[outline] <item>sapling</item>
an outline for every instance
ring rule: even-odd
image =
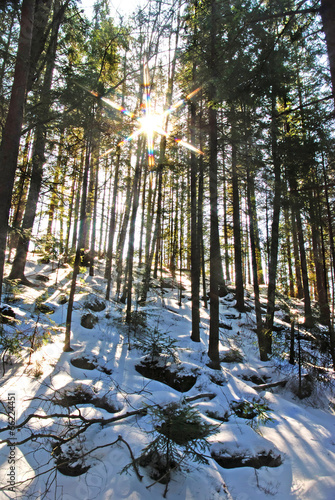
[[[210,447],[207,438],[217,432],[219,427],[206,422],[197,410],[185,402],[179,403],[170,403],[162,408],[158,406],[154,407],[148,407],[148,413],[152,419],[153,430],[149,432],[153,437],[152,441],[142,450],[140,456],[134,460],[121,471],[126,473],[130,467],[134,468],[138,466],[146,467],[149,471],[149,476],[156,481],[146,488],[148,488],[159,482],[166,485],[164,493],[165,498],[172,472],[178,470],[183,470],[183,466],[188,458],[199,464],[207,464],[208,462],[204,453]]]
[[[140,350],[150,358],[151,363],[156,362],[162,357],[165,357],[165,361],[170,360],[177,361],[176,347],[177,341],[164,333],[160,332],[156,329],[148,329],[142,337],[136,342],[135,347]]]
[[[273,420],[268,413],[272,411],[265,402],[255,400],[251,401],[244,400],[242,401],[232,401],[231,406],[232,411],[234,412],[236,416],[249,420],[250,420],[252,428],[257,429],[260,424],[265,425],[269,422],[273,422]]]

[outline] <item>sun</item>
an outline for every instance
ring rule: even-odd
[[[145,134],[150,135],[148,134],[153,134],[157,129],[161,128],[162,122],[162,116],[160,115],[147,115],[142,118],[139,118],[138,120],[140,124],[141,128]]]
[[[188,94],[185,99],[181,99],[174,104],[167,110],[160,114],[156,114],[152,113],[151,106],[150,81],[148,64],[144,62],[143,73],[144,101],[142,105],[142,116],[136,117],[135,114],[127,110],[123,107],[105,97],[100,97],[103,102],[124,114],[132,119],[136,118],[138,129],[134,131],[131,135],[121,141],[117,146],[121,146],[142,134],[146,135],[147,143],[148,165],[150,169],[155,166],[154,151],[154,138],[156,134],[167,137],[170,135],[163,129],[163,124],[166,120],[167,116],[183,105],[201,90],[201,86],[189,94]],[[198,154],[204,154],[201,150],[179,138],[174,137],[175,142],[179,145],[184,147]],[[95,91],[90,91],[91,94],[99,98],[99,95]],[[102,154],[104,156],[114,149],[112,148]]]

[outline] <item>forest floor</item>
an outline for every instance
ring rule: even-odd
[[[201,343],[191,342],[191,314],[190,283],[186,274],[182,275],[182,294],[180,302],[179,279],[175,280],[165,271],[162,282],[154,280],[146,303],[135,307],[130,326],[125,323],[125,305],[114,300],[104,301],[105,286],[102,263],[92,278],[86,272],[79,276],[72,321],[71,352],[63,352],[67,300],[71,268],[37,264],[37,257],[31,256],[27,276],[37,288],[9,287],[4,297],[16,317],[1,327],[2,369],[0,384],[2,440],[11,439],[11,446],[4,440],[0,446],[0,498],[128,500],[156,500],[164,495],[169,499],[237,500],[270,499],[333,500],[335,490],[335,378],[321,344],[313,341],[326,333],[319,326],[311,332],[302,331],[301,345],[302,375],[299,387],[299,366],[288,363],[290,328],[287,315],[287,303],[282,299],[276,314],[273,357],[267,363],[259,360],[252,295],[246,292],[248,311],[242,314],[236,311],[233,292],[220,299],[220,348],[221,370],[213,370],[208,365],[209,311],[201,304]],[[172,423],[175,441],[167,440],[175,459],[170,462],[170,473],[157,482],[168,469],[161,455],[148,454],[134,467],[121,474],[123,468],[141,455],[143,449],[156,439],[157,449],[166,442],[168,417]],[[207,448],[192,433],[187,418],[196,426],[206,424],[213,425]],[[17,425],[32,414],[39,415],[20,428],[7,427],[14,399]],[[297,301],[289,305],[298,318],[302,314],[303,302]],[[183,411],[187,412],[186,423],[172,419]],[[9,491],[11,477],[17,484]],[[138,287],[142,277],[138,270],[137,281]],[[10,469],[10,458],[14,459],[14,469]],[[10,355],[10,345],[16,353]],[[17,339],[16,348],[11,339]]]

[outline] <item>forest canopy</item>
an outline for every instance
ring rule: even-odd
[[[0,101],[1,142],[0,163],[0,291],[8,279],[30,286],[25,269],[29,250],[35,249],[50,258],[73,265],[72,287],[68,310],[65,350],[70,349],[72,305],[80,266],[87,265],[92,277],[98,261],[104,260],[107,300],[112,292],[118,301],[126,302],[129,321],[135,302],[145,303],[152,277],[156,278],[165,266],[176,279],[183,269],[190,273],[192,288],[192,340],[200,342],[199,305],[210,306],[210,337],[208,354],[214,367],[218,367],[219,298],[234,290],[237,311],[244,312],[247,287],[255,296],[256,328],[260,358],[265,361],[272,354],[272,334],[276,301],[279,297],[304,299],[304,325],[311,328],[317,320],[326,327],[329,356],[335,366],[334,305],[335,248],[334,243],[334,104],[335,73],[334,4],[329,0],[236,0],[148,1],[126,16],[111,12],[107,0],[95,1],[91,20],[87,17],[80,2],[73,0],[2,1],[0,5],[1,40]],[[134,272],[138,268],[144,269],[141,291],[134,290]],[[267,309],[261,308],[260,291],[266,289]]]

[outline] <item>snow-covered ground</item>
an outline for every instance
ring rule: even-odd
[[[141,482],[132,468],[120,475],[122,468],[131,462],[130,450],[136,458],[155,436],[151,412],[135,412],[145,405],[156,408],[190,399],[189,404],[200,412],[203,421],[217,426],[216,433],[208,438],[209,448],[203,452],[209,463],[199,464],[185,458],[172,473],[166,495],[170,499],[234,500],[269,499],[333,500],[335,496],[335,450],[334,379],[331,374],[315,382],[310,396],[301,400],[295,394],[294,388],[297,378],[297,367],[276,356],[267,362],[259,361],[253,311],[241,314],[235,310],[231,295],[220,299],[221,343],[221,372],[208,367],[209,312],[201,305],[201,343],[191,342],[191,312],[190,287],[187,277],[183,276],[184,292],[179,306],[178,288],[152,288],[145,305],[138,306],[138,326],[129,328],[124,322],[125,305],[110,300],[103,311],[93,313],[86,307],[93,295],[103,300],[105,284],[100,270],[95,278],[81,274],[78,284],[72,324],[71,352],[63,353],[64,331],[67,307],[61,299],[69,291],[68,268],[51,270],[50,266],[36,268],[30,264],[30,280],[39,273],[51,278],[36,289],[21,287],[20,299],[10,304],[20,322],[4,324],[4,331],[12,335],[19,329],[25,337],[25,354],[21,361],[12,356],[4,365],[5,371],[1,379],[0,396],[2,404],[0,419],[2,429],[8,425],[9,418],[6,412],[15,398],[16,420],[18,424],[34,412],[41,417],[30,420],[24,428],[8,430],[0,434],[1,439],[12,438],[12,443],[28,440],[19,446],[0,445],[0,470],[1,498],[23,498],[121,500],[154,500],[163,496],[167,486],[151,478],[147,469],[140,466]],[[135,368],[147,355],[135,346],[145,338],[154,343],[157,330],[167,344],[170,338],[176,341],[176,362],[166,354],[163,363],[176,368],[178,374],[194,376],[195,384],[186,392],[174,389],[164,383],[143,376]],[[70,417],[79,413],[84,423],[92,419],[100,420],[62,447],[62,452],[77,458],[76,465],[88,470],[85,474],[74,476],[65,475],[55,469],[56,457],[50,454],[55,441],[49,435],[60,436],[69,431],[75,420]],[[233,410],[240,405],[258,409],[261,418],[246,419]],[[98,320],[93,330],[81,327],[81,317],[90,311]],[[54,310],[53,314],[38,313],[35,308],[36,300],[44,293],[42,301]],[[285,380],[289,380],[285,387],[277,386],[261,391],[256,384]],[[12,492],[8,490],[11,468],[10,458],[16,460],[12,475],[18,483]],[[29,355],[28,347],[44,336],[46,343]],[[131,417],[116,418],[132,411]],[[101,426],[101,419],[112,421]]]

